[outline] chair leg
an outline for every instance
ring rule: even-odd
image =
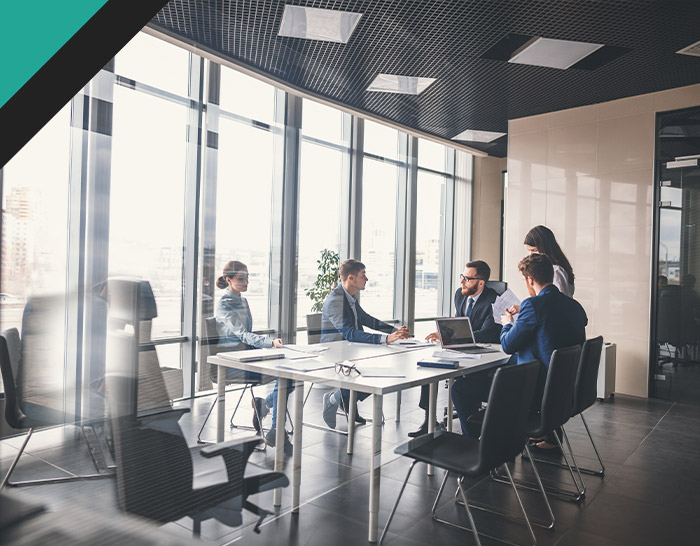
[[[603,476],[605,472],[605,468],[603,462],[597,449],[597,447],[594,441],[589,428],[585,419],[582,412],[580,416],[583,422],[599,462],[601,469],[600,471],[596,471],[582,468],[581,471],[594,474],[594,475],[598,475]]]
[[[205,441],[201,440],[201,435],[210,416],[219,398],[215,396],[213,403],[212,403],[205,419],[198,433],[197,438],[197,442],[198,444],[202,444],[206,443]]]
[[[193,517],[193,527],[192,531],[193,537],[199,538],[201,535],[201,520],[197,517]]]
[[[234,424],[234,420],[235,414],[236,414],[241,402],[246,390],[246,388],[250,385],[245,385],[243,389],[242,390],[236,405],[231,416],[230,423],[230,429],[237,428],[237,425]]]
[[[404,491],[408,480],[413,469],[417,462],[416,460],[413,460],[409,468],[403,483],[396,501],[392,509],[386,524],[380,538],[379,543],[381,545],[384,539],[392,520],[394,516],[399,503],[401,497]]]
[[[525,446],[525,450],[529,456],[529,461],[535,475],[540,491],[541,492],[550,517],[551,524],[546,526],[546,528],[553,528],[555,524],[555,517],[552,510],[538,471],[534,462],[531,456],[529,448],[526,442]]]
[[[468,517],[471,527],[472,532],[476,542],[477,546],[481,546],[481,544],[474,520],[469,506],[463,486],[463,475],[458,480],[458,487],[463,500]]]
[[[509,479],[511,485],[516,497],[522,513],[526,523],[534,545],[536,544],[536,538],[528,517],[523,505],[519,494],[516,486],[506,462],[502,465],[504,466]]]
[[[30,428],[24,441],[18,453],[12,463],[0,486],[0,492],[5,486],[18,487],[76,481],[81,480],[86,480],[107,478],[115,476],[115,472],[106,472],[93,474],[81,475],[72,474],[68,476],[30,480],[15,482],[10,482],[10,477],[17,465],[33,433],[34,428]]]
[[[586,488],[580,470],[578,466],[566,432],[563,426],[561,428],[563,436],[565,441],[575,469],[577,473],[581,487],[577,484],[575,479],[573,479],[576,488],[581,496],[585,496]],[[568,460],[561,444],[561,442],[555,434],[555,436],[564,455],[565,462],[568,464]],[[572,478],[574,478],[573,473],[569,467]]]

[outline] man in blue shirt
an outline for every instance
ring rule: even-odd
[[[322,311],[321,343],[344,339],[353,342],[384,344],[409,337],[409,330],[404,326],[396,329],[392,326],[371,316],[361,308],[356,297],[360,290],[364,290],[368,280],[365,265],[355,259],[348,259],[341,264],[339,270],[341,284],[333,290],[325,300]],[[341,404],[347,414],[349,406],[349,390],[340,389],[335,392],[325,394],[323,398],[323,417],[329,428],[335,428],[337,407]],[[367,421],[360,416],[355,407],[355,421],[361,425]],[[364,332],[364,326],[383,332],[382,334]],[[369,393],[358,393],[357,399],[361,401],[368,397]]]
[[[556,349],[582,344],[585,340],[586,313],[577,301],[563,294],[552,284],[554,272],[552,263],[546,255],[534,253],[522,259],[518,267],[524,278],[530,297],[524,300],[520,307],[507,310],[501,321],[503,326],[500,337],[503,352],[516,355],[515,359],[517,364],[538,360],[541,366],[533,407],[539,407],[552,353]],[[453,384],[452,398],[460,419],[463,433],[468,434],[465,424],[468,417],[479,409],[481,402],[487,400],[493,376],[466,376]],[[517,313],[517,320],[513,317]]]

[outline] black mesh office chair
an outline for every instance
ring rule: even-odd
[[[529,437],[541,437],[557,429],[561,428],[563,439],[567,445],[569,456],[564,450],[558,434],[554,435],[576,490],[575,492],[559,488],[549,487],[545,488],[549,494],[568,501],[579,501],[585,496],[585,485],[563,426],[572,415],[574,404],[574,388],[578,370],[581,350],[579,345],[555,350],[552,354],[544,388],[540,412],[529,416],[528,433]],[[468,418],[469,427],[477,426],[484,413],[480,412]],[[518,481],[517,483],[535,491],[537,484]],[[501,475],[497,480],[505,482],[505,478]],[[574,474],[575,467],[580,485]],[[568,463],[570,455],[572,463]]]
[[[399,494],[380,539],[380,544],[384,539],[413,468],[419,461],[444,469],[446,473],[433,506],[433,517],[436,521],[472,531],[477,544],[481,544],[463,486],[464,476],[477,477],[487,474],[497,467],[504,466],[510,480],[533,542],[536,541],[531,525],[506,463],[513,460],[526,445],[527,435],[527,417],[537,382],[539,363],[534,361],[525,364],[500,368],[496,373],[491,387],[488,406],[484,414],[483,425],[480,439],[441,431],[419,437],[397,448],[395,452],[413,459]],[[436,509],[449,474],[458,475],[458,485],[471,527],[467,528],[437,517]]]
[[[282,472],[264,472],[244,477],[249,456],[262,439],[253,436],[203,447],[189,448],[176,421],[137,419],[129,402],[136,387],[133,378],[110,373],[107,377],[107,393],[112,420],[113,440],[117,469],[117,493],[120,508],[126,512],[164,523],[188,516],[193,519],[193,535],[199,536],[203,520],[214,518],[228,526],[239,526],[242,521],[241,510],[245,509],[259,516],[254,532],[258,532],[263,519],[270,513],[247,500],[249,495],[288,485],[289,481]],[[225,466],[225,478],[221,473],[213,460],[220,456]]]
[[[78,419],[52,408],[50,403],[45,406],[42,401],[50,401],[53,397],[47,391],[33,392],[23,384],[23,379],[26,375],[24,368],[26,363],[22,354],[22,345],[19,333],[16,327],[0,332],[0,367],[5,391],[5,418],[10,427],[18,430],[29,429],[24,441],[0,485],[0,489],[6,486],[23,486],[65,482],[77,480],[110,477],[115,475],[106,468],[95,473],[11,482],[10,478],[16,467],[35,429],[41,427],[77,423]],[[100,404],[93,404],[94,408]]]

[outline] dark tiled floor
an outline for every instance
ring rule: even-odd
[[[645,400],[619,395],[588,410],[586,417],[607,468],[605,477],[586,476],[587,495],[581,504],[550,499],[557,521],[554,531],[535,527],[538,544],[556,546],[643,544],[698,544],[700,535],[700,523],[694,517],[700,507],[700,403],[685,390],[680,401]],[[212,519],[202,525],[202,540],[216,544],[290,544],[294,545],[361,544],[367,543],[370,427],[358,427],[353,456],[345,454],[345,436],[304,426],[303,445],[302,503],[299,514],[290,514],[291,488],[283,490],[282,506],[266,520],[259,535],[252,532],[256,517],[244,511],[242,527],[230,528]],[[471,534],[432,521],[430,512],[443,475],[440,470],[430,478],[420,464],[413,471],[385,544],[414,546],[420,544],[474,544]],[[86,447],[72,429],[36,432],[14,475],[14,480],[63,475],[68,472],[93,472]],[[415,392],[404,393],[401,422],[395,422],[393,396],[386,397],[384,405],[386,421],[383,430],[380,523],[385,523],[410,463],[392,452],[422,420]],[[51,509],[64,510],[76,504],[108,515],[118,513],[114,479],[45,485],[11,491],[46,503]],[[468,497],[476,503],[518,514],[518,507],[510,488],[487,479],[465,481]],[[523,544],[530,541],[523,525],[478,510],[474,512],[478,530]],[[192,409],[179,423],[191,446],[196,445],[196,435],[207,413],[212,397],[179,403]],[[579,418],[566,425],[579,464],[594,469],[598,462]],[[453,501],[456,484],[450,480],[439,504],[438,515],[466,524],[466,515]],[[5,472],[23,439],[18,437],[0,442],[0,472]],[[544,520],[546,513],[540,495],[526,490],[521,495],[530,516]],[[543,481],[573,487],[567,472],[555,467],[539,465]],[[305,413],[305,420],[321,424],[321,389],[313,389]],[[168,531],[184,537],[191,536],[191,521],[186,518],[163,526]],[[254,452],[250,462],[269,470],[273,465],[273,452]],[[514,469],[516,477],[532,477],[528,462],[517,460]],[[248,423],[251,417],[250,403],[245,399],[236,422]],[[250,499],[266,508],[272,509],[272,491]],[[213,439],[217,435],[214,417],[206,425],[203,437]],[[370,401],[360,404],[360,412],[368,416],[372,409]],[[700,376],[700,368],[683,370],[687,377]],[[237,394],[229,393],[226,407],[232,408]],[[446,391],[439,389],[440,407],[446,403]],[[227,430],[227,438],[250,432]],[[291,474],[291,460],[286,460],[285,471]],[[339,417],[339,428],[346,429],[345,420]],[[484,537],[483,545],[499,542]]]

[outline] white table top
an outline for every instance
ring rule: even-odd
[[[213,365],[218,365],[288,379],[330,385],[362,392],[381,395],[445,379],[455,378],[466,374],[496,367],[505,363],[510,356],[501,351],[499,345],[492,345],[498,352],[480,354],[478,358],[460,360],[460,367],[456,369],[430,368],[418,367],[416,363],[422,359],[431,358],[434,351],[440,349],[438,345],[427,347],[393,346],[356,343],[338,341],[318,345],[329,349],[310,360],[290,360],[286,359],[248,362],[240,362],[217,356],[208,356],[208,362]],[[402,373],[405,377],[364,377],[353,372],[349,377],[335,372],[334,364],[346,360],[353,361],[361,373],[364,368],[383,368]],[[302,371],[279,367],[297,364],[301,368],[308,366],[310,362],[332,366],[331,368],[311,371]]]

